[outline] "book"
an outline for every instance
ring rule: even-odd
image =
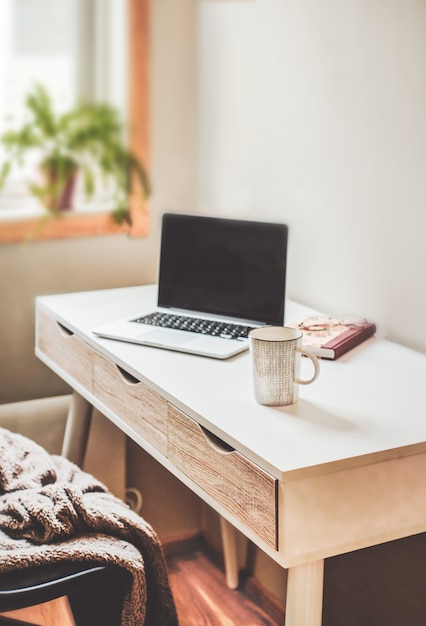
[[[356,323],[347,322],[332,318],[318,317],[291,324],[289,326],[300,329],[303,334],[303,347],[309,350],[319,357],[334,360],[338,358],[356,346],[360,344],[374,335],[376,331],[376,325],[372,322],[364,320]]]

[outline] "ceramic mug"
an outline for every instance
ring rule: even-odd
[[[266,326],[250,331],[249,336],[250,351],[253,370],[255,399],[259,404],[271,406],[285,406],[297,402],[298,396],[298,386],[312,383],[318,378],[320,368],[318,358],[311,352],[302,347],[303,335],[300,330],[283,326]],[[299,379],[301,354],[311,359],[314,367],[314,373],[310,379],[304,380]]]

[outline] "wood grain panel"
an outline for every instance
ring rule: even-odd
[[[101,355],[96,354],[94,364],[93,393],[102,403],[133,428],[136,432],[157,449],[161,453],[166,455],[167,449],[167,401],[154,391],[121,369],[111,361]]]
[[[84,386],[87,390],[91,391],[92,385],[92,364],[94,352],[90,347],[62,325],[42,311],[38,309],[36,315],[36,345],[42,352],[56,363],[76,381]]]
[[[168,458],[176,467],[182,471],[207,493],[266,542],[276,548],[277,544],[276,522],[277,518],[276,505],[276,479],[251,462],[238,452],[223,445],[210,434],[206,433],[196,422],[174,407],[169,404],[168,441]]]

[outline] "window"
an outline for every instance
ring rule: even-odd
[[[137,132],[130,139],[132,149],[147,164],[148,39],[149,25],[148,0],[30,0],[0,0],[0,134],[8,127],[22,123],[24,98],[34,84],[41,83],[49,91],[56,111],[67,110],[80,98],[109,103],[118,108],[122,116]],[[27,162],[26,168],[13,171],[0,197],[0,241],[15,241],[27,236],[50,237],[89,234],[130,230],[127,224],[120,226],[113,223],[110,216],[110,205],[100,197],[89,203],[84,199],[83,194],[77,196],[76,208],[61,219],[52,219],[40,229],[40,216],[46,213],[29,193],[26,182],[35,170],[35,163]],[[148,215],[137,215],[132,213],[132,234],[146,235]],[[0,161],[5,156],[0,153]]]
[[[74,47],[74,34],[77,17],[71,0],[63,0],[59,3],[52,0],[40,0],[35,3],[30,0],[3,0],[0,4],[0,131],[1,135],[8,127],[16,128],[24,122],[24,109],[22,104],[31,86],[37,83],[43,84],[51,95],[56,109],[65,110],[71,106],[77,95],[76,74],[76,57]],[[35,162],[26,162],[26,167],[17,171],[13,171],[0,197],[0,210],[12,213],[16,211],[37,212],[37,202],[27,193],[25,181],[35,167]],[[6,155],[1,151],[1,159]]]

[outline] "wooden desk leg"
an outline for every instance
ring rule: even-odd
[[[287,593],[285,620],[285,626],[321,626],[322,622],[323,589],[324,571],[324,560],[319,560],[313,562],[290,568],[288,570]]]
[[[62,449],[62,455],[77,465],[82,468],[86,451],[90,427],[92,412],[92,405],[74,390],[72,397],[68,413]]]
[[[235,589],[238,587],[239,577],[237,547],[237,534],[234,526],[221,516],[220,517],[220,522],[221,534],[225,568],[226,582],[229,589]]]

